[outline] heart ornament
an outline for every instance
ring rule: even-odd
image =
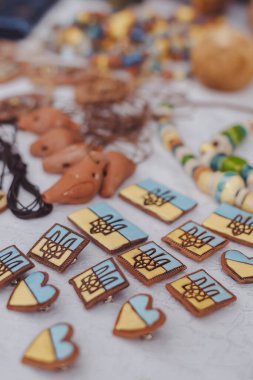
[[[38,271],[31,274],[24,279],[20,281],[14,289],[9,299],[7,307],[8,309],[13,310],[26,312],[39,311],[48,308],[51,304],[55,302],[59,295],[59,291],[56,287],[51,285],[47,285],[49,277],[47,273]]]
[[[67,323],[58,323],[40,333],[31,344],[26,351],[22,359],[22,363],[32,366],[48,370],[55,370],[65,368],[73,364],[79,355],[79,347],[70,340],[73,334],[73,327]]]
[[[127,338],[135,338],[142,337],[151,333],[163,325],[166,319],[165,315],[160,309],[156,309],[152,308],[153,299],[150,295],[146,294],[137,294],[128,300],[122,307],[117,318],[113,331],[114,335]]]
[[[227,250],[222,256],[221,261],[223,270],[229,275],[236,281],[240,283],[253,283],[253,258],[249,258],[245,255],[239,251],[235,250]]]

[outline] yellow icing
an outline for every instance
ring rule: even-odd
[[[199,302],[193,298],[182,298],[186,301],[192,304],[193,307],[198,310],[202,310],[207,308],[215,304],[215,302],[210,298],[207,299],[203,301]],[[175,281],[170,284],[179,294],[183,295],[185,291],[186,290],[182,287],[189,284],[191,284],[192,281],[187,277],[184,277],[180,279]]]
[[[57,359],[56,358],[53,346],[51,340],[51,338],[49,330],[45,330],[35,339],[27,350],[24,356],[25,358],[39,361],[47,363],[51,363],[55,361]]]
[[[199,256],[203,255],[207,252],[211,250],[212,248],[210,245],[206,244],[200,248],[193,247],[193,246],[185,248],[188,250]],[[184,231],[180,229],[177,229],[165,236],[167,237],[174,241],[174,242],[179,244],[181,247],[182,242],[179,238],[184,232]]]
[[[146,327],[145,323],[133,309],[129,303],[126,303],[123,307],[121,312],[120,315],[119,319],[115,328],[117,330],[137,330],[142,329]]]
[[[178,217],[183,213],[181,209],[178,208],[172,204],[167,202],[161,206],[152,205],[146,206],[142,203],[144,203],[144,198],[148,191],[136,185],[134,185],[122,190],[120,194],[134,204],[140,206],[145,210],[149,211],[155,214],[160,218],[165,221],[169,221],[173,220]]]
[[[94,299],[100,295],[106,292],[104,288],[100,288],[95,292],[91,294],[87,291],[80,292],[81,295],[83,299],[87,302],[88,302]],[[82,284],[82,279],[92,274],[93,273],[92,269],[89,269],[81,274],[75,278],[73,280],[78,289],[79,289]]]
[[[145,276],[145,278],[150,279],[163,274],[167,272],[166,271],[164,268],[160,267],[157,268],[151,271],[146,270],[148,269],[142,268],[135,268],[138,272]],[[122,255],[121,256],[129,263],[130,263],[133,268],[135,263],[134,258],[134,257],[143,251],[138,249],[134,249],[134,250],[129,251]]]
[[[227,227],[231,220],[229,219],[216,214],[212,214],[209,218],[204,221],[203,225],[218,232],[223,233],[229,236],[248,243],[253,243],[253,234],[248,235],[244,233],[238,236],[234,236],[231,229]]]
[[[12,306],[32,306],[37,304],[38,303],[36,299],[32,293],[31,292],[29,288],[26,284],[25,281],[21,281],[16,288],[14,293],[10,300],[9,304]]]
[[[230,268],[234,270],[241,278],[253,277],[253,265],[251,264],[244,263],[231,260],[228,260],[227,258],[226,262],[229,267]]]
[[[128,240],[118,232],[114,232],[106,236],[101,233],[97,233],[93,235],[90,232],[91,227],[90,223],[98,218],[98,216],[90,210],[88,209],[84,209],[73,213],[69,216],[69,219],[85,232],[88,234],[105,247],[109,250],[114,250],[118,248],[127,243],[128,243]]]
[[[31,252],[37,256],[42,257],[44,256],[45,252],[43,252],[42,248],[48,240],[47,238],[42,238],[36,245],[32,250]],[[72,253],[72,251],[70,250],[66,250],[66,252],[58,259],[54,257],[53,257],[50,259],[48,261],[57,266],[61,266],[68,258]]]

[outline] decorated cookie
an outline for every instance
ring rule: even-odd
[[[7,307],[8,309],[12,310],[28,312],[44,310],[51,306],[55,302],[59,295],[59,290],[55,287],[51,285],[47,284],[49,277],[46,272],[34,272],[29,275],[24,279],[19,282],[14,289],[9,299]]]
[[[71,366],[76,360],[79,355],[79,347],[71,340],[74,330],[70,324],[66,323],[58,323],[49,328],[46,329],[38,335],[27,349],[22,359],[22,363],[32,366],[47,370],[57,370]]]
[[[248,257],[239,251],[237,250],[229,250],[223,254],[221,258],[222,267],[225,272],[229,275],[236,281],[240,283],[253,283],[253,259]]]
[[[69,265],[73,262],[84,248],[90,241],[84,236],[77,233],[71,229],[65,226],[59,224],[55,224],[41,237],[29,251],[28,255],[37,261],[55,270],[60,272],[64,272]]]
[[[87,309],[91,308],[94,305],[99,302],[107,299],[114,294],[118,293],[121,290],[129,286],[129,284],[126,278],[117,265],[113,259],[108,259],[88,269],[69,280],[69,283],[74,286],[75,290]]]
[[[202,261],[221,249],[228,244],[227,240],[213,233],[209,230],[192,221],[188,221],[179,227],[175,229],[161,239],[186,256],[198,262]]]
[[[152,296],[145,294],[137,294],[128,300],[122,307],[116,321],[113,332],[114,335],[126,338],[136,338],[143,337],[153,332],[163,325],[166,321],[166,317],[164,313],[159,309],[152,308],[153,300]]]
[[[204,221],[203,225],[212,230],[238,243],[253,247],[253,215],[233,206],[226,204],[222,204],[215,212]]]
[[[84,231],[92,240],[95,243],[103,249],[112,254],[117,253],[125,249],[130,248],[148,239],[148,235],[136,226],[127,220],[114,209],[105,202],[100,202],[69,215],[69,219],[78,227]]]
[[[135,206],[147,213],[161,220],[166,223],[171,223],[194,208],[198,204],[195,201],[151,179],[146,179],[137,184],[124,189],[120,193],[120,197]]]
[[[13,245],[6,248],[0,251],[0,288],[11,282],[16,279],[22,274],[35,266],[17,247]]]
[[[153,242],[149,242],[143,244],[120,255],[116,257],[122,265],[138,279],[146,285],[148,286],[161,281],[165,279],[169,278],[178,273],[186,269],[185,265],[163,249],[163,248]]]
[[[177,280],[166,285],[167,290],[180,302],[193,314],[198,317],[202,317],[211,313],[235,301],[236,297],[216,280],[209,275],[205,270],[201,269],[200,270],[185,276]]]

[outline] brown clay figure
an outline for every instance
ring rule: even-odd
[[[98,152],[91,152],[83,158],[81,162],[68,169],[64,175],[50,188],[43,194],[43,198],[47,203],[78,204],[85,203],[89,201],[98,193],[103,181],[103,172],[107,163],[107,159],[104,153]]]
[[[74,143],[83,142],[83,138],[79,132],[75,131],[65,128],[54,128],[45,133],[31,145],[31,154],[38,157],[46,157]]]
[[[49,130],[55,128],[59,128],[68,127],[69,129],[78,130],[79,126],[72,121],[69,116],[60,110],[52,107],[41,107],[30,112],[26,114],[21,115],[18,120],[18,127],[23,130],[31,132],[38,134],[43,134]]]
[[[125,155],[120,152],[112,151],[107,154],[108,162],[105,171],[105,175],[100,193],[101,196],[107,198],[112,197],[120,185],[129,177],[133,174],[136,168],[136,164],[132,160],[128,159]]]
[[[87,147],[85,143],[76,143],[78,144],[73,144],[64,148],[58,152],[55,153],[49,156],[44,158],[43,163],[43,167],[45,171],[51,173],[62,174],[71,167],[79,162],[86,156],[87,152]]]

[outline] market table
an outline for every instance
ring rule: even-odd
[[[162,149],[154,128],[151,128],[153,152],[152,156],[139,166],[134,176],[127,181],[124,186],[130,185],[142,179],[151,177],[198,201],[197,208],[171,225],[167,225],[151,217],[114,196],[107,202],[148,233],[150,238],[166,249],[187,266],[187,273],[203,268],[234,293],[238,298],[237,302],[200,320],[193,316],[169,294],[165,287],[165,281],[147,288],[126,271],[131,286],[116,295],[113,303],[99,304],[91,310],[86,310],[67,281],[76,274],[108,257],[106,253],[93,244],[89,244],[77,261],[63,275],[36,263],[36,270],[46,270],[50,276],[50,282],[57,286],[61,292],[59,299],[50,311],[38,313],[20,313],[7,310],[6,306],[10,293],[10,286],[1,290],[0,314],[1,360],[1,378],[29,380],[51,378],[60,379],[122,379],[143,380],[166,379],[209,380],[213,379],[246,380],[252,379],[253,373],[252,351],[253,335],[253,285],[239,285],[222,271],[220,261],[221,251],[202,263],[197,263],[187,258],[161,242],[161,237],[190,218],[200,223],[217,208],[216,202],[199,192],[195,185],[169,153]],[[73,367],[65,371],[51,374],[22,365],[20,360],[25,349],[39,332],[53,324],[61,321],[70,322],[75,328],[74,338],[81,348],[81,355]],[[154,336],[152,340],[125,340],[112,335],[112,329],[120,307],[130,297],[139,292],[152,294],[155,304],[167,314],[167,322]],[[50,226],[57,222],[73,227],[67,219],[67,215],[83,206],[65,205],[67,206],[55,206],[53,212],[44,218],[27,221],[18,219],[8,211],[0,215],[0,248],[15,244],[25,253]],[[178,129],[193,150],[197,152],[200,144],[231,123],[247,120],[248,115],[239,112],[220,109],[195,109],[187,108],[178,120]],[[171,86],[172,91],[182,91],[194,99],[224,101],[252,106],[253,84],[241,92],[230,94],[224,94],[209,90],[193,80],[185,80]],[[29,152],[29,147],[36,137],[30,133],[19,132],[17,146],[25,162],[29,163],[29,178],[43,190],[47,189],[58,177],[44,173],[40,160],[32,157]],[[46,26],[64,15],[67,19],[70,9],[73,13],[81,6],[91,9],[91,4],[74,1],[62,1],[46,17],[34,33],[43,33]],[[3,97],[22,90],[29,91],[33,86],[25,78],[0,86],[0,96]],[[245,26],[246,16],[244,7],[236,7],[231,10],[231,16],[235,23]],[[252,161],[252,137],[251,135],[237,152]],[[228,248],[241,249],[248,257],[252,256],[251,249],[230,242]],[[59,96],[63,95],[68,94],[68,89],[59,91]],[[92,6],[103,6],[98,2],[94,2]],[[180,278],[181,274],[172,278]],[[93,202],[99,201],[98,196]]]

